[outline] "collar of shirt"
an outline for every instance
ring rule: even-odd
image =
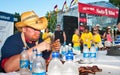
[[[25,41],[28,43],[34,44],[35,42],[36,41],[31,41],[27,38],[25,38]]]

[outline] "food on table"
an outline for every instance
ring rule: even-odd
[[[96,65],[92,66],[93,67],[89,66],[83,66],[79,67],[79,75],[88,75],[90,73],[94,75],[95,75],[96,72],[102,72],[102,69],[98,68],[98,66]]]

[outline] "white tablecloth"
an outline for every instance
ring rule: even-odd
[[[79,66],[91,66],[96,65],[103,70],[102,71],[102,72],[97,73],[94,75],[120,75],[120,56],[110,56],[106,55],[107,53],[107,51],[98,51],[97,58],[95,62],[91,64],[79,64]],[[82,53],[81,56],[79,56],[80,59],[84,59],[82,57]],[[77,55],[77,57],[78,57],[78,56]],[[77,60],[78,60],[78,59],[77,58]]]
[[[97,75],[120,75],[120,56],[110,56],[106,55],[107,51],[99,51],[97,55],[97,59],[96,62],[95,62],[91,64],[77,64],[80,66],[89,66],[96,65],[103,70],[102,71],[102,72],[94,74]],[[16,72],[11,72],[9,73],[0,73],[0,75],[20,75]],[[76,59],[77,61],[79,57],[79,59],[84,59],[82,57],[82,53],[80,56],[75,56],[78,58]]]

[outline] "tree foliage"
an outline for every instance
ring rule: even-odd
[[[109,2],[120,8],[120,0],[109,0]]]
[[[17,19],[15,20],[14,21],[14,33],[18,32],[18,31],[15,26],[15,23],[21,20],[20,18],[20,14],[16,12],[14,12],[16,13],[12,15],[14,15],[14,19]]]
[[[46,17],[48,20],[48,27],[51,32],[54,32],[55,30],[56,25],[57,21],[57,14],[53,11],[51,12],[47,12]]]

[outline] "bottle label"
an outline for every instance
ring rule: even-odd
[[[29,61],[27,60],[20,60],[20,68],[28,68]]]
[[[43,72],[39,73],[33,72],[32,75],[46,75],[46,72]]]
[[[83,57],[85,58],[89,58],[89,53],[83,53]]]
[[[30,71],[32,71],[32,62],[30,62]]]
[[[63,56],[66,55],[66,51],[62,51],[62,54]]]
[[[96,53],[90,53],[90,58],[96,58]]]

